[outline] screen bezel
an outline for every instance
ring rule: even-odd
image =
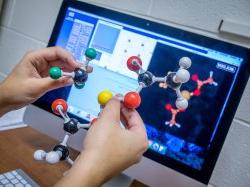
[[[210,45],[217,46],[213,49],[226,53],[228,53],[235,56],[244,57],[244,60],[240,68],[239,73],[237,78],[227,105],[222,116],[218,129],[213,142],[205,160],[201,170],[197,170],[175,160],[167,157],[163,158],[163,156],[149,149],[143,156],[160,163],[199,181],[205,184],[208,184],[210,178],[221,150],[234,116],[250,74],[250,50],[246,48],[208,37],[186,31],[137,17],[123,13],[82,2],[71,0],[64,0],[60,10],[50,39],[48,45],[48,47],[55,45],[68,7],[70,7],[101,16],[147,30],[164,35],[189,42],[209,48]],[[39,100],[34,103],[36,106],[52,113],[50,106],[50,103],[46,103],[43,101]]]

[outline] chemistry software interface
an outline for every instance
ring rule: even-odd
[[[105,90],[109,90],[115,94],[118,93],[125,94],[126,92],[135,90],[138,85],[137,78],[137,74],[129,70],[126,65],[127,59],[131,56],[139,56],[143,62],[143,69],[148,70],[158,76],[165,76],[168,71],[176,71],[178,68],[178,60],[185,55],[192,59],[192,65],[190,69],[191,77],[190,81],[183,85],[183,89],[189,98],[189,108],[184,112],[180,112],[175,120],[179,127],[168,125],[172,117],[169,107],[174,107],[175,93],[157,84],[145,89],[141,92],[142,104],[138,110],[145,122],[149,139],[150,148],[162,155],[168,156],[198,170],[202,168],[203,162],[210,144],[217,129],[221,115],[226,105],[227,100],[237,75],[239,67],[243,59],[227,54],[166,36],[155,33],[102,17],[77,10],[72,8],[68,8],[57,40],[56,45],[64,48],[73,54],[77,61],[81,62],[85,59],[84,52],[89,47],[94,47],[97,51],[97,58],[90,63],[94,69],[93,73],[89,75],[89,78],[84,88],[79,90],[72,85],[67,101],[69,104],[69,113],[89,121],[98,115],[100,108],[96,98],[99,92]],[[208,79],[212,78],[215,84],[205,84]],[[197,87],[198,81],[204,81],[203,87]],[[227,79],[227,84],[221,83]],[[192,120],[189,116],[193,116]]]

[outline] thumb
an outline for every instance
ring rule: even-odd
[[[104,109],[103,110],[100,115],[99,120],[104,122],[103,124],[111,125],[109,124],[112,123],[113,123],[117,125],[120,121],[120,101],[118,99],[112,98],[106,105]]]
[[[72,84],[73,84],[73,82],[72,78],[68,77],[61,77],[60,79],[56,80],[51,79],[50,77],[45,77],[47,78],[42,78],[38,80],[36,86],[37,84],[38,89],[42,92],[48,92],[48,91],[62,87],[68,86]]]

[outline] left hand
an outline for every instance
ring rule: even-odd
[[[49,68],[53,66],[57,66],[61,67],[63,71],[70,72],[76,68],[81,66],[74,59],[71,54],[62,48],[58,47],[52,47],[48,48],[42,49],[27,53],[20,62],[13,70],[9,75],[0,85],[0,116],[7,112],[11,110],[20,108],[35,101],[36,100],[48,91],[54,89],[72,84],[73,82],[72,78],[66,77],[62,77],[58,80],[54,80],[48,77],[48,72]]]
[[[79,187],[98,187],[111,178],[130,166],[137,163],[141,160],[143,153],[148,149],[148,140],[144,123],[139,114],[136,110],[129,109],[125,108],[121,102],[115,98],[113,98],[108,102],[103,110],[100,114],[97,121],[90,127],[84,140],[83,146],[83,150],[75,163],[68,172],[66,176],[61,179],[54,187],[66,187],[70,186]],[[120,128],[120,120],[125,125],[126,129]]]

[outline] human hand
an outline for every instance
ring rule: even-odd
[[[15,109],[20,108],[28,104],[33,102],[40,97],[45,93],[50,90],[69,85],[73,83],[72,79],[68,77],[62,77],[58,80],[54,80],[48,77],[48,72],[49,68],[53,66],[57,66],[61,67],[64,71],[69,72],[80,66],[74,59],[71,54],[62,48],[58,47],[51,47],[30,52],[26,54],[9,75],[0,85],[0,116],[9,111]],[[93,71],[90,68],[89,71]]]
[[[111,99],[107,104],[97,120],[88,131],[83,144],[83,150],[76,162],[65,177],[56,185],[61,186],[94,186],[99,186],[112,177],[132,165],[139,162],[142,157],[142,155],[146,150],[148,146],[147,137],[143,121],[136,110],[132,110],[125,108],[117,99]],[[120,120],[125,124],[126,129],[120,128]]]

